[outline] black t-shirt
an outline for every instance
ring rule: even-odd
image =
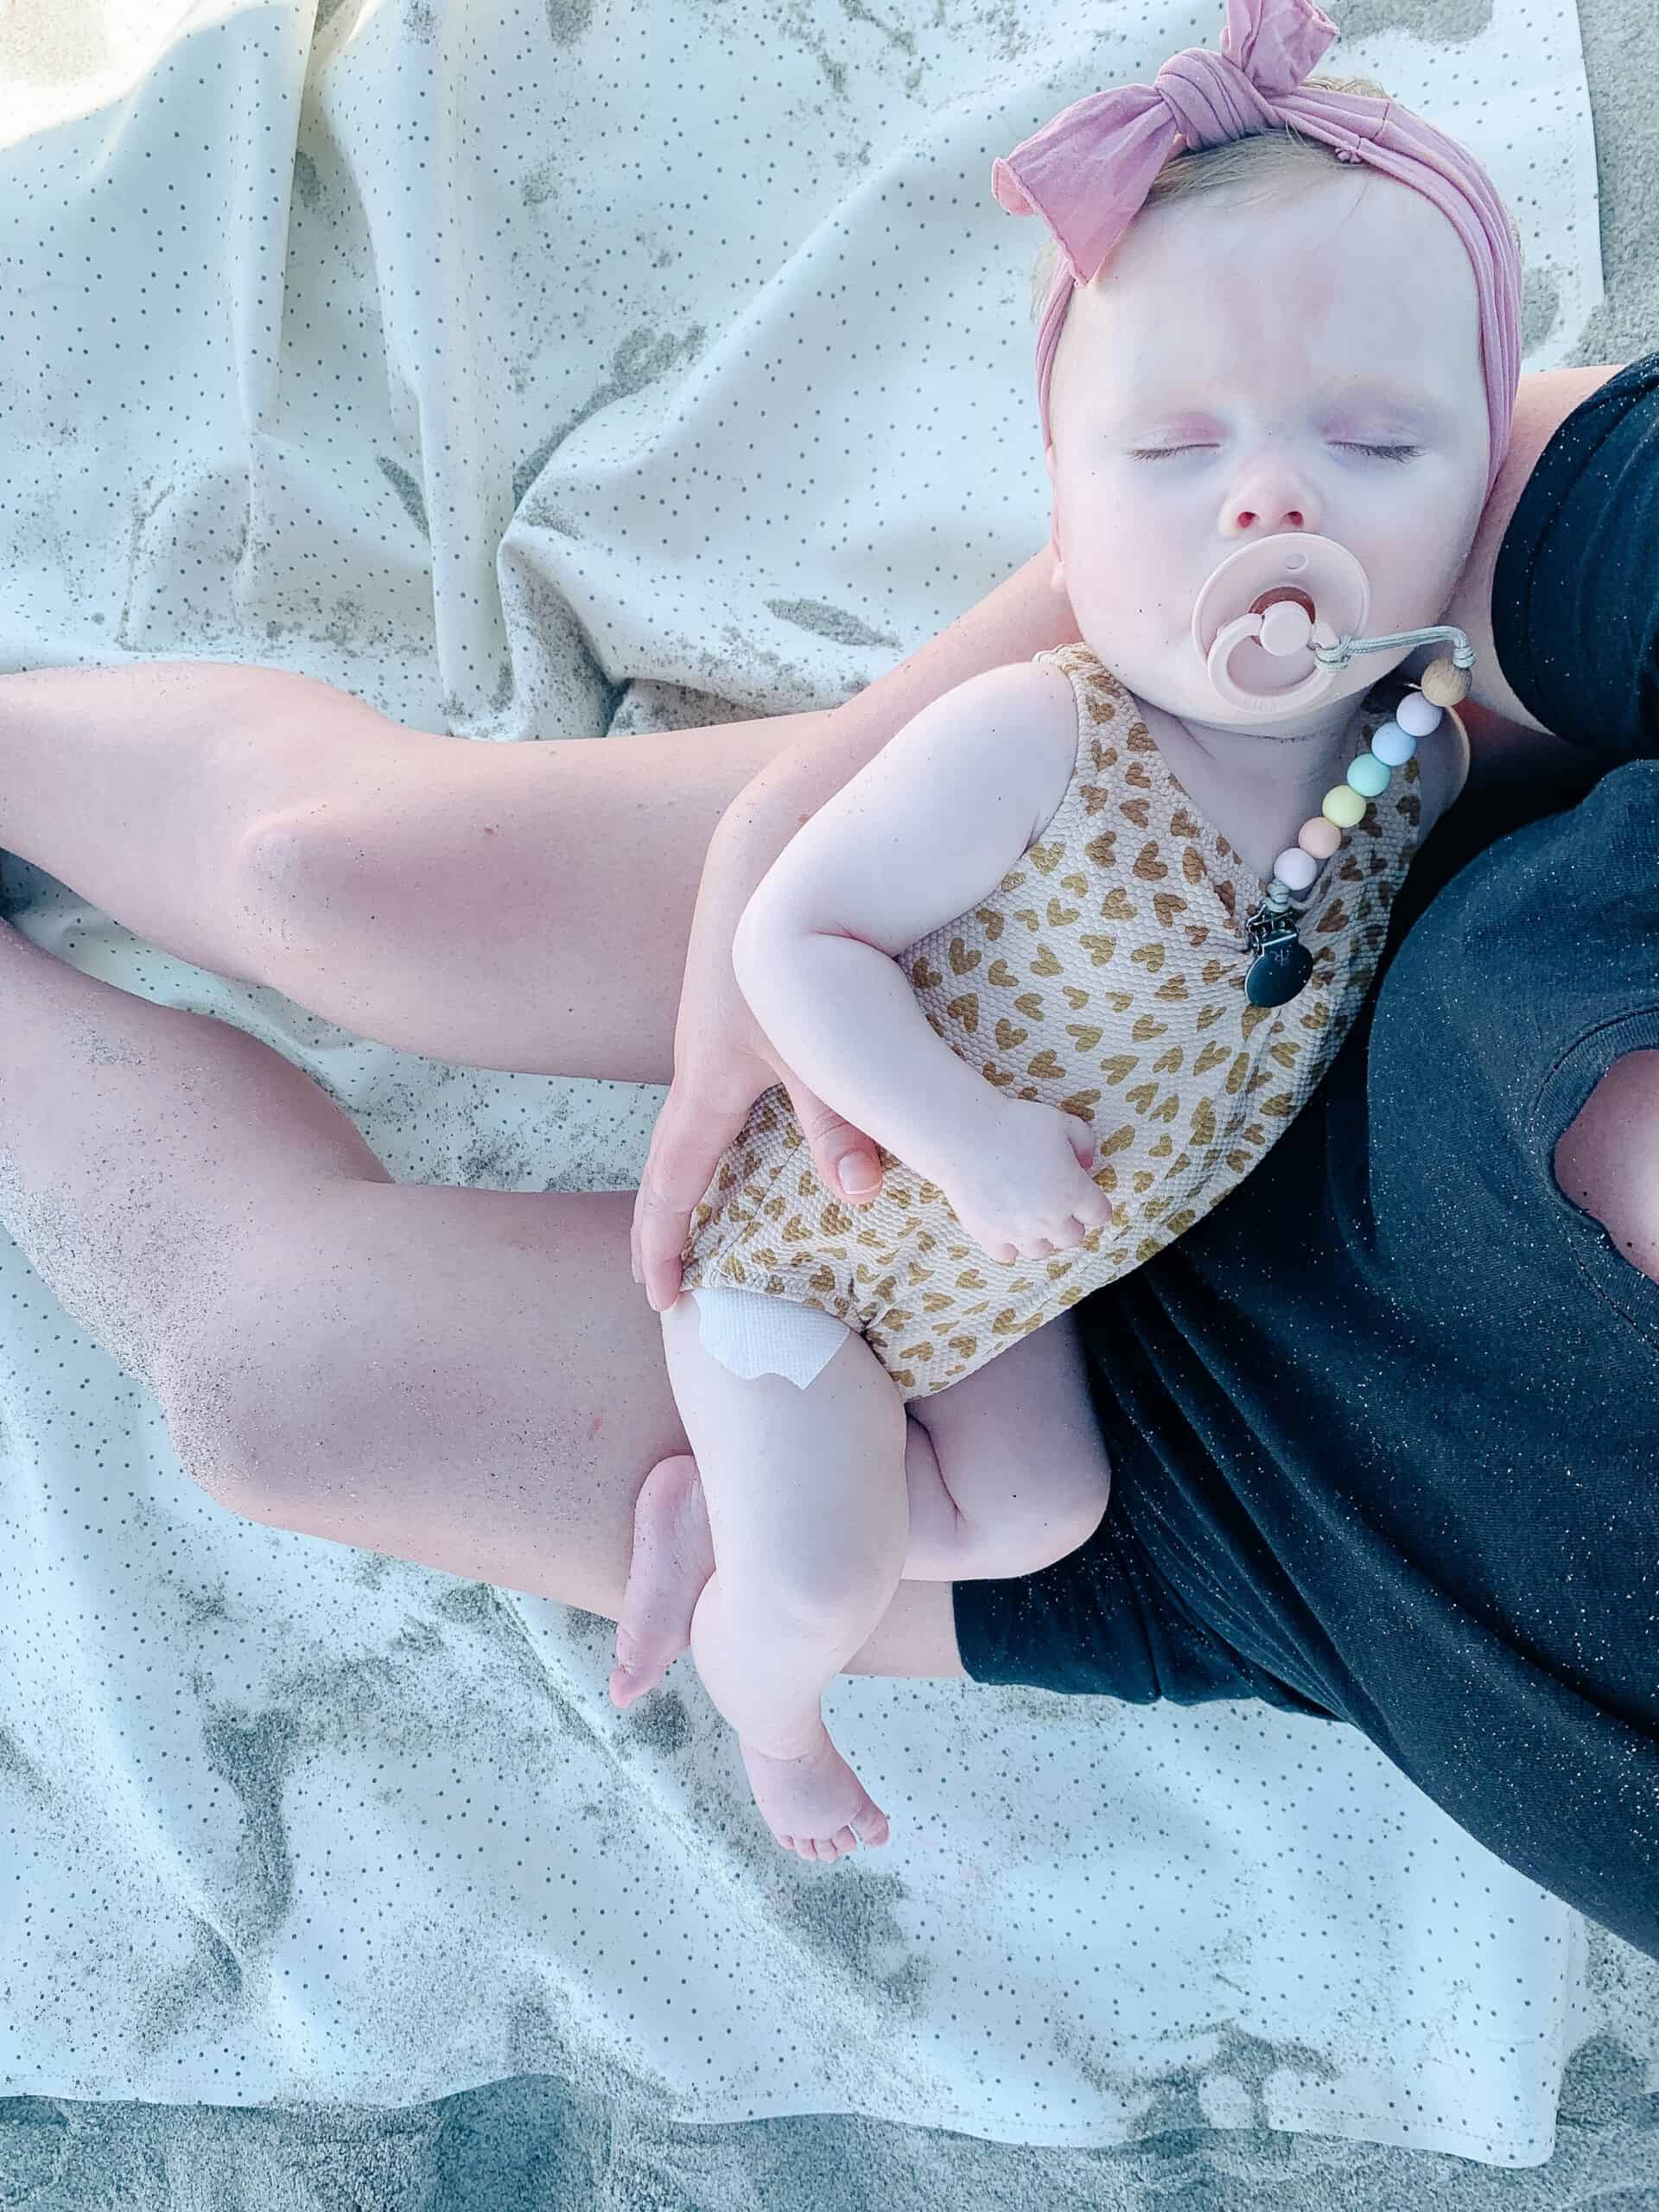
[[[1623,370],[1569,417],[1543,453],[1503,540],[1494,583],[1495,641],[1506,677],[1535,718],[1586,753],[1579,785],[1529,797],[1470,795],[1437,824],[1403,887],[1373,999],[1312,1102],[1240,1189],[1154,1260],[1076,1308],[1114,1483],[1107,1518],[1087,1546],[1034,1577],[954,1586],[957,1638],[970,1676],[1145,1700],[1251,1697],[1352,1724],[1494,1853],[1637,1945],[1659,1956],[1659,1290],[1554,1184],[1554,1146],[1612,1060],[1659,1037],[1659,353]],[[1659,1128],[1644,1140],[1659,1173]]]

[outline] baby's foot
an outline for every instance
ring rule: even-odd
[[[650,1471],[636,1502],[632,1554],[616,1637],[617,1666],[609,1680],[612,1701],[621,1710],[661,1681],[668,1665],[690,1647],[691,1622],[698,1598],[715,1567],[711,1532],[694,1457],[683,1452],[662,1459]]]
[[[807,1859],[834,1860],[861,1841],[873,1847],[885,1845],[890,1836],[887,1816],[868,1795],[855,1773],[837,1751],[819,1719],[814,1743],[800,1756],[786,1758],[769,1757],[740,1738],[740,1747],[757,1804],[779,1844]]]

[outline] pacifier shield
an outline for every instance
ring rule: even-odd
[[[1308,533],[1284,532],[1249,542],[1221,562],[1201,588],[1192,613],[1192,638],[1213,689],[1236,710],[1265,716],[1304,711],[1333,688],[1337,672],[1319,662],[1309,649],[1312,644],[1334,645],[1344,636],[1362,634],[1370,601],[1369,582],[1358,559],[1333,540]]]

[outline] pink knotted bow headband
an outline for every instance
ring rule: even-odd
[[[1045,448],[1052,442],[1048,397],[1052,365],[1074,289],[1090,283],[1144,203],[1154,180],[1172,155],[1242,138],[1285,124],[1336,149],[1339,161],[1364,162],[1423,193],[1452,223],[1467,251],[1475,274],[1490,430],[1488,497],[1508,448],[1520,369],[1521,264],[1502,201],[1481,165],[1455,141],[1390,99],[1299,88],[1338,31],[1313,0],[1228,0],[1219,54],[1198,47],[1182,50],[1160,67],[1153,83],[1111,88],[1078,99],[992,166],[991,184],[999,204],[1011,213],[1040,215],[1062,250],[1036,344],[1039,412]]]

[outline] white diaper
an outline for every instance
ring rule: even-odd
[[[698,1306],[700,1341],[727,1370],[747,1380],[765,1373],[780,1376],[805,1389],[852,1332],[843,1322],[816,1307],[798,1304],[779,1297],[717,1287],[690,1290]]]

